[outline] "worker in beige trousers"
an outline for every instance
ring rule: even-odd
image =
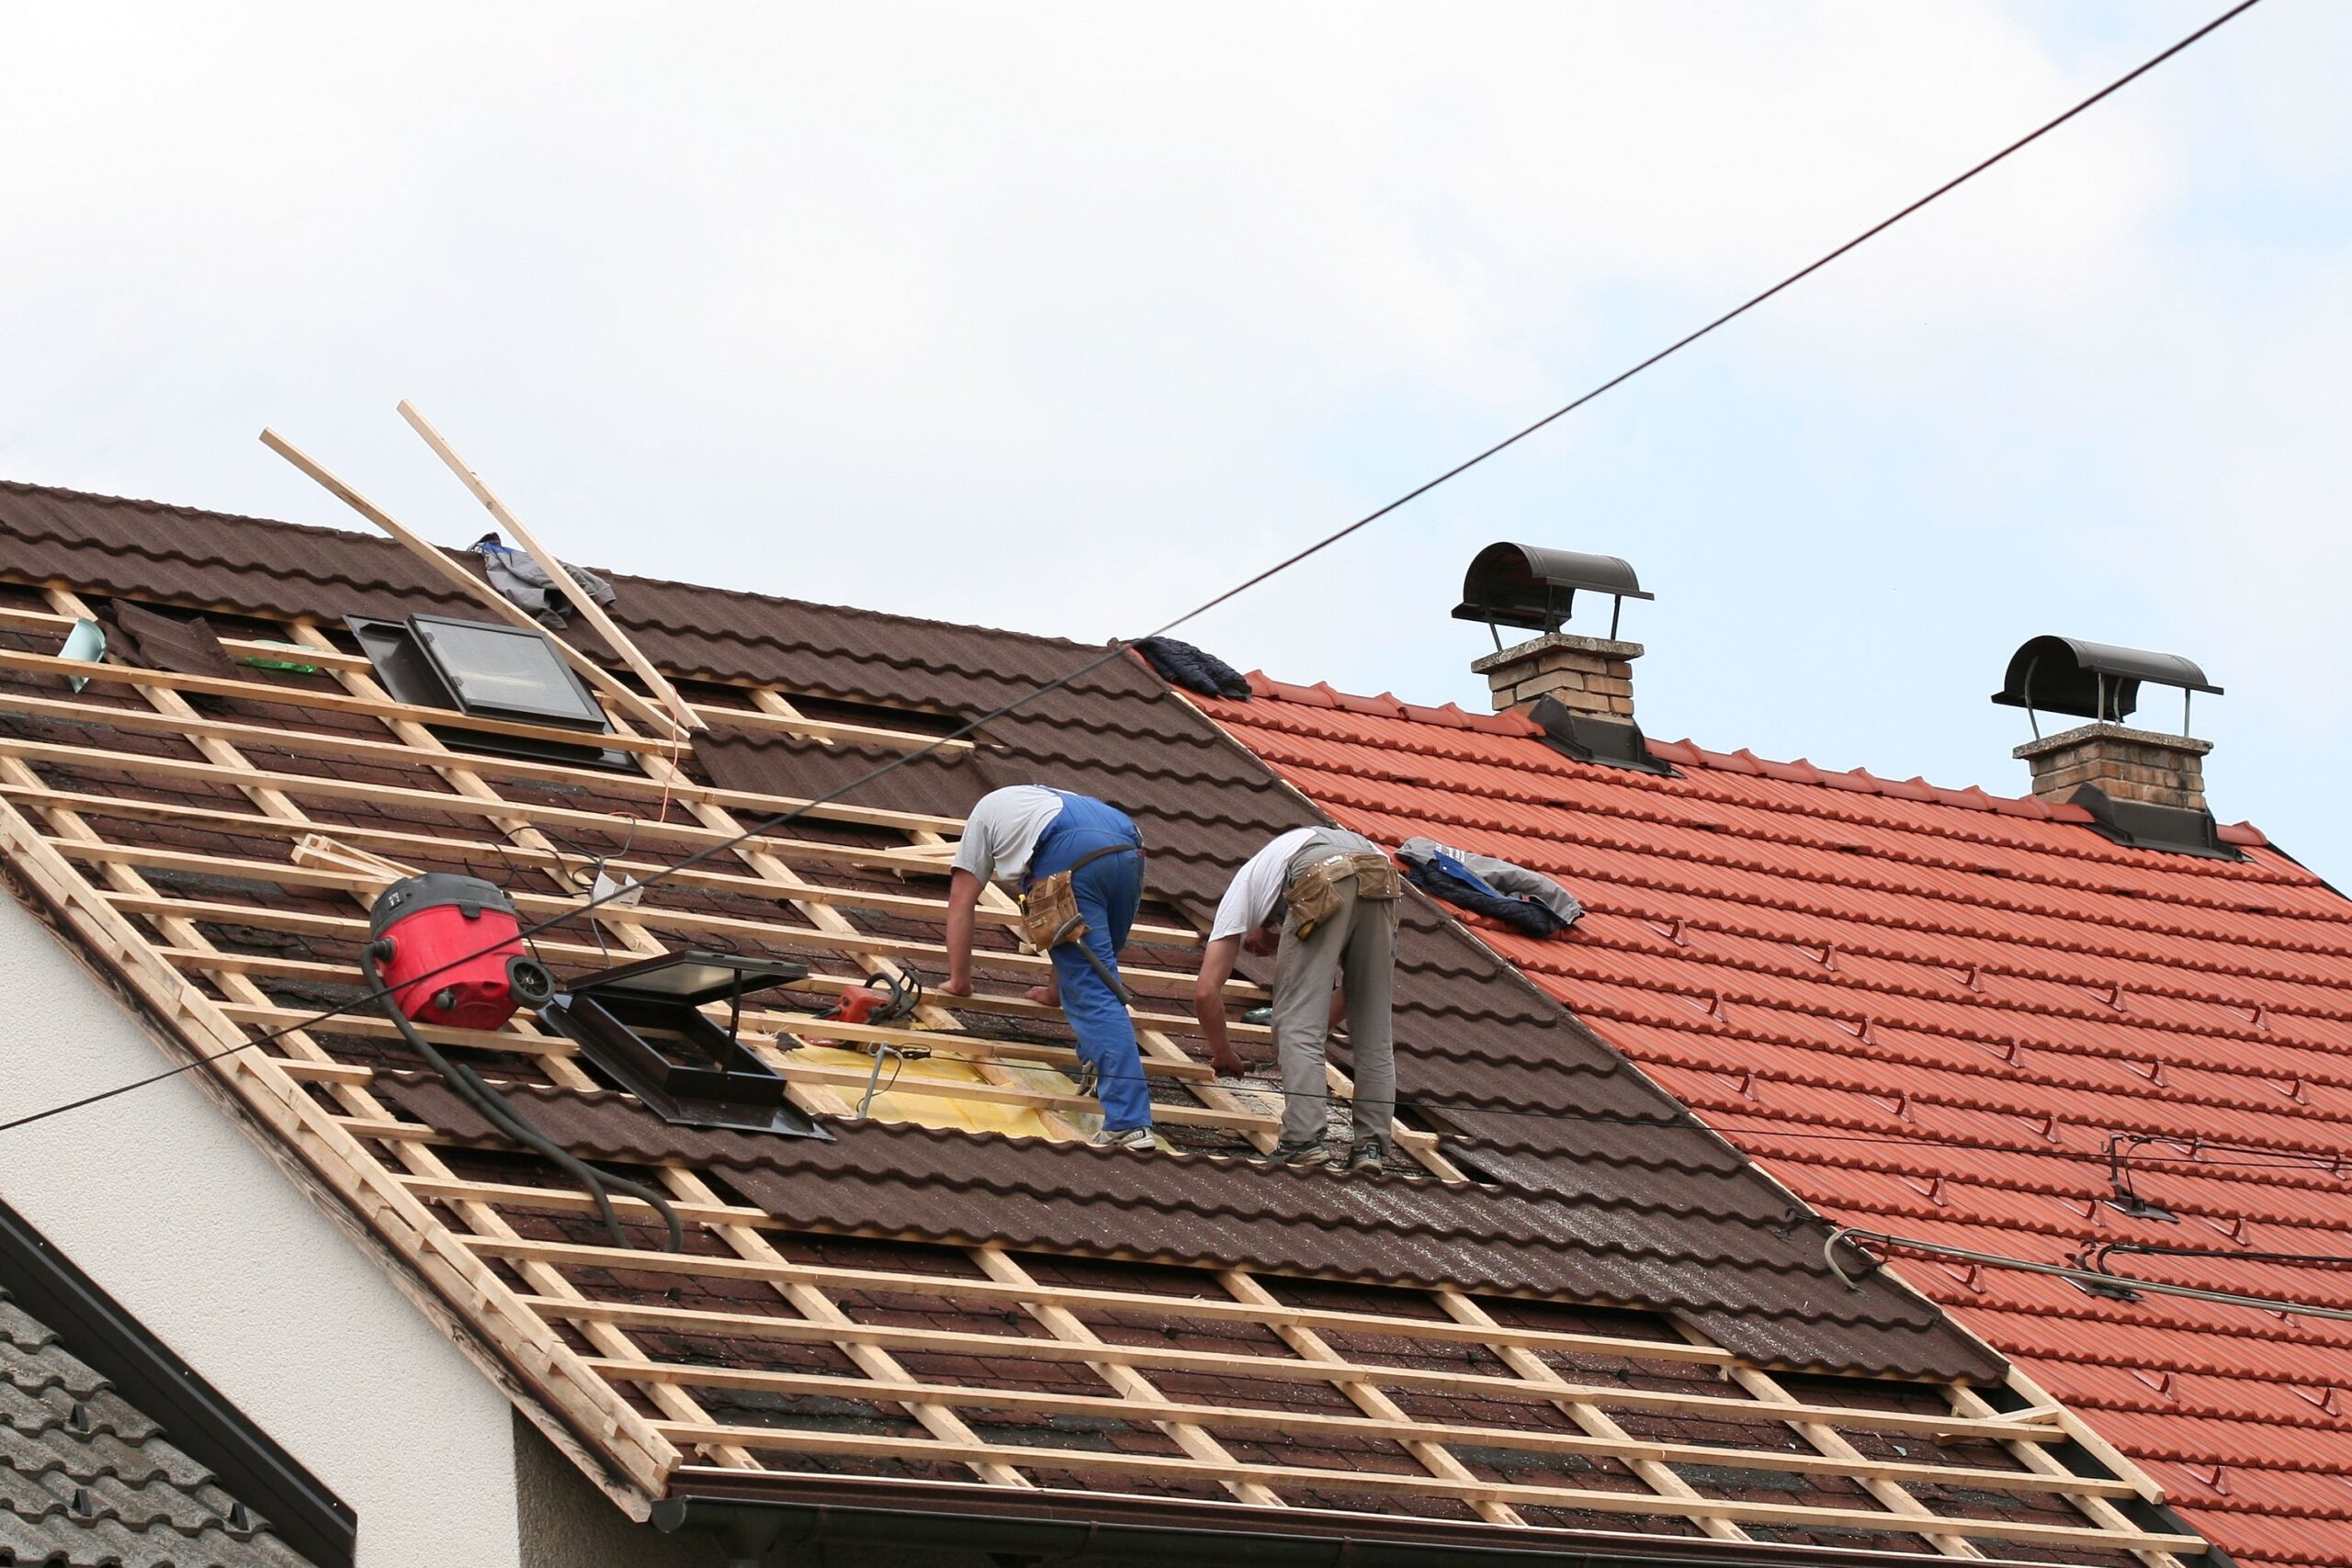
[[[1216,912],[1195,987],[1195,1010],[1216,1070],[1233,1075],[1244,1067],[1228,1039],[1222,993],[1242,951],[1274,958],[1272,1027],[1285,1099],[1280,1138],[1271,1157],[1281,1164],[1303,1166],[1323,1163],[1329,1094],[1326,1060],[1329,1029],[1344,1016],[1349,1021],[1354,1060],[1354,1134],[1345,1165],[1351,1171],[1377,1171],[1385,1160],[1392,1134],[1396,1089],[1391,990],[1401,877],[1372,841],[1342,829],[1299,829],[1277,836],[1243,865],[1227,888]]]

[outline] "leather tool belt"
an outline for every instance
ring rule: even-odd
[[[1076,871],[1104,856],[1125,852],[1143,853],[1139,848],[1126,843],[1100,848],[1080,857],[1067,869],[1035,880],[1023,892],[1021,930],[1026,945],[1041,953],[1057,945],[1081,938],[1089,931],[1076,905],[1072,878]]]
[[[1285,901],[1296,935],[1303,939],[1340,908],[1340,883],[1353,878],[1358,900],[1379,901],[1393,900],[1399,897],[1402,879],[1394,863],[1377,851],[1333,854],[1312,863],[1295,874],[1285,887]]]

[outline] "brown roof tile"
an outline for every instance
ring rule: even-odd
[[[1416,897],[1400,942],[1398,999],[1404,1099],[1440,1104],[1487,1186],[1287,1179],[1226,1161],[1170,1159],[1124,1166],[1061,1147],[867,1125],[824,1149],[796,1145],[765,1155],[702,1149],[699,1134],[642,1125],[625,1133],[742,1160],[746,1173],[791,1171],[797,1213],[818,1210],[842,1227],[1029,1232],[1084,1250],[1227,1258],[1265,1265],[1597,1298],[1687,1313],[1728,1348],[1770,1359],[1874,1373],[1984,1380],[1999,1363],[1912,1296],[1875,1282],[1858,1294],[1837,1286],[1821,1261],[1825,1228],[1611,1049]],[[994,784],[1036,777],[1104,796],[1135,815],[1150,847],[1152,892],[1205,913],[1234,867],[1271,834],[1315,819],[1312,810],[1136,660],[1122,658],[988,727],[989,748],[964,762],[924,759],[876,785],[876,803],[958,816]],[[392,615],[467,607],[387,540],[141,502],[0,483],[0,558],[13,576],[70,579],[89,591],[262,615]],[[616,617],[664,668],[889,705],[978,715],[1099,651],[1063,640],[620,576]],[[789,768],[795,794],[808,794],[868,759],[843,749],[727,738],[713,770]],[[611,1113],[585,1101],[544,1109],[582,1134],[615,1134]],[[456,1113],[422,1085],[402,1090],[430,1120]]]

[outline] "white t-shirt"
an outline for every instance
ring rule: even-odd
[[[996,877],[1016,883],[1028,870],[1040,838],[1064,808],[1063,795],[1041,785],[1017,785],[998,789],[982,797],[970,811],[952,868],[969,872],[985,883]]]
[[[1288,861],[1318,829],[1302,828],[1278,835],[1248,861],[1237,874],[1221,900],[1215,917],[1209,941],[1246,934],[1271,919],[1284,891]]]

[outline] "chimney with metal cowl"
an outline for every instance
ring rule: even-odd
[[[1641,589],[1632,566],[1619,558],[1498,542],[1478,552],[1466,573],[1462,601],[1453,616],[1487,625],[1496,651],[1473,662],[1473,671],[1487,678],[1494,711],[1529,710],[1546,696],[1577,715],[1630,721],[1634,713],[1631,663],[1644,653],[1641,645],[1617,639],[1623,600],[1655,598]],[[1605,638],[1564,632],[1578,589],[1611,596],[1610,635]],[[1499,629],[1505,626],[1537,632],[1533,638],[1505,647]]]
[[[2045,635],[2025,642],[2012,657],[1996,704],[2027,709],[2035,738],[2012,752],[2031,768],[2033,793],[2041,799],[2084,807],[2107,836],[2137,846],[2235,858],[2221,842],[2203,792],[2202,763],[2212,744],[2188,734],[2193,694],[2222,694],[2196,663],[2181,656]],[[2143,682],[2177,688],[2182,693],[2181,731],[2174,734],[2124,723],[2134,712]],[[2045,737],[2039,722],[2041,714],[2063,714],[2089,721]]]
[[[1671,771],[1650,758],[1634,716],[1632,662],[1644,653],[1643,646],[1617,637],[1624,599],[1651,600],[1629,563],[1619,558],[1506,543],[1488,545],[1472,560],[1453,617],[1487,625],[1496,650],[1473,661],[1472,670],[1487,678],[1495,712],[1525,712],[1559,750],[1577,759],[1660,773]],[[1565,631],[1577,591],[1609,595],[1612,604],[1607,637],[1585,636]],[[1501,627],[1535,632],[1532,637],[1506,647]]]

